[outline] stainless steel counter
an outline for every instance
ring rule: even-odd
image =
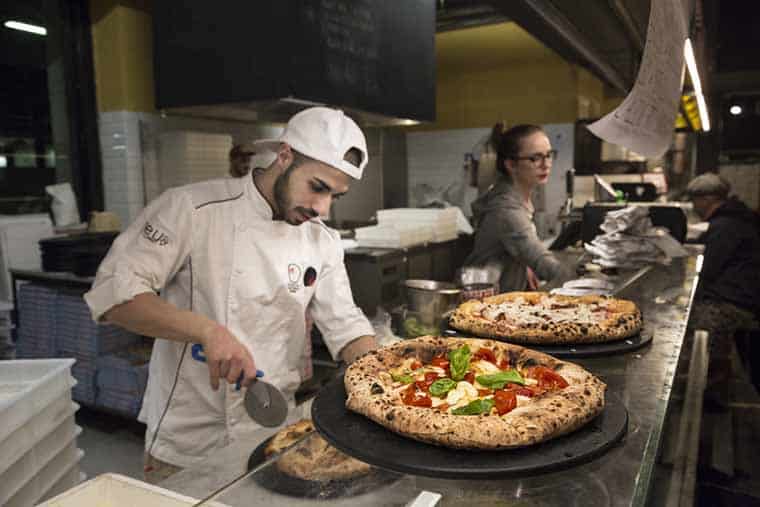
[[[396,483],[381,485],[367,493],[332,500],[320,499],[302,499],[270,491],[283,489],[272,483],[273,472],[268,474],[270,482],[261,484],[260,478],[267,467],[275,466],[273,462],[266,464],[216,499],[228,505],[304,505],[318,503],[324,505],[406,505],[424,490],[441,493],[443,497],[439,505],[546,505],[569,506],[644,505],[649,494],[679,356],[683,343],[696,273],[696,256],[674,260],[670,266],[655,266],[644,271],[627,273],[613,281],[622,289],[617,296],[635,301],[643,311],[645,331],[654,335],[651,345],[637,351],[616,356],[575,360],[608,383],[608,390],[621,398],[629,411],[629,429],[622,442],[600,457],[586,464],[562,471],[527,478],[477,481],[461,481],[402,475]],[[249,454],[258,441],[238,443],[214,456],[202,467],[186,470],[161,485],[199,499],[243,471]],[[334,484],[323,496],[333,496]],[[338,487],[351,489],[350,481]]]

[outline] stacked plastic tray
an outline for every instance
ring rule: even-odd
[[[77,359],[71,371],[77,382],[73,390],[73,397],[77,402],[95,406],[97,393],[95,381],[97,369],[96,361],[98,357],[129,347],[140,341],[140,336],[115,326],[95,324],[92,319],[89,310],[80,293],[53,289],[30,283],[21,285],[18,292],[19,324],[16,348],[16,356],[20,358],[45,358],[68,357]]]
[[[135,418],[139,412],[148,377],[149,354],[134,347],[129,348],[131,349],[100,357],[96,361],[97,370],[96,383],[97,392],[96,401],[97,406]]]
[[[15,359],[15,346],[12,339],[12,334],[14,327],[11,321],[10,313],[14,307],[12,302],[0,300],[0,360],[11,359]]]
[[[18,310],[19,322],[23,324],[18,328],[17,333],[16,355],[20,358],[52,358],[57,357],[56,335],[56,316],[57,292],[53,289],[38,285],[26,283],[20,286],[18,290],[16,303]]]
[[[432,237],[431,241],[436,243],[456,239],[458,235],[457,220],[457,208],[397,208],[393,209],[379,210],[377,213],[379,226],[389,226],[393,227],[406,226],[425,226],[432,228]]]
[[[359,246],[367,247],[388,248],[404,248],[419,244],[430,242],[432,239],[432,229],[427,226],[400,224],[395,225],[382,225],[357,228],[355,231],[355,238]]]
[[[7,360],[0,362],[0,454],[0,504],[7,507],[32,505],[52,495],[73,487],[82,480],[78,465],[84,453],[76,446],[76,438],[82,430],[75,424],[74,415],[78,407],[71,399],[71,390],[74,380],[71,376],[72,359]]]
[[[110,325],[98,325],[92,319],[89,309],[79,293],[59,292],[56,308],[56,339],[59,357],[74,357],[77,361],[72,370],[77,383],[73,390],[74,399],[89,405],[96,405],[96,385],[97,359],[102,356],[135,344],[140,340],[139,336],[116,326]]]

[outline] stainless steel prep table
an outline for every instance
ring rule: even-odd
[[[635,301],[643,312],[645,330],[654,334],[653,344],[637,351],[617,356],[576,360],[608,383],[609,392],[615,393],[623,400],[629,412],[629,428],[623,441],[604,455],[586,464],[562,471],[527,478],[477,481],[447,480],[405,475],[398,482],[358,496],[333,500],[307,500],[274,493],[262,486],[252,476],[241,481],[217,500],[229,505],[304,505],[318,502],[322,505],[405,505],[423,490],[441,493],[443,498],[439,505],[580,505],[645,505],[651,489],[675,375],[684,339],[697,271],[697,260],[695,256],[674,260],[672,264],[624,274],[615,283],[623,289],[617,296]],[[212,456],[203,467],[185,470],[161,485],[200,499],[244,471],[248,456],[259,442],[253,442],[239,443]]]

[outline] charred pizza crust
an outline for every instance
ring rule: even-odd
[[[638,307],[631,301],[595,295],[579,296],[569,296],[553,295],[543,292],[510,292],[478,300],[472,300],[462,303],[452,314],[449,320],[449,325],[456,329],[484,337],[504,338],[517,343],[532,344],[570,344],[599,343],[620,340],[635,335],[641,330],[642,318]],[[514,303],[521,300],[527,305],[536,305],[544,298],[549,298],[561,308],[570,308],[581,305],[604,307],[607,317],[595,322],[588,322],[568,320],[562,321],[552,320],[550,316],[542,322],[514,323],[507,318],[499,320],[486,318],[480,314],[485,305],[499,305],[505,303]]]
[[[366,354],[348,368],[344,378],[347,395],[346,407],[401,435],[425,442],[454,448],[496,450],[529,446],[572,432],[589,422],[603,410],[606,384],[576,364],[558,360],[548,355],[503,342],[470,338],[450,338],[426,336],[397,343]],[[511,364],[523,367],[539,365],[549,367],[562,376],[569,384],[566,388],[531,399],[531,403],[516,408],[503,416],[492,415],[462,416],[403,404],[397,392],[392,389],[380,374],[400,365],[407,357],[416,357],[425,364],[436,356],[458,348],[465,344],[474,350],[482,347],[508,354]]]
[[[276,463],[278,470],[290,476],[309,481],[324,481],[348,479],[364,475],[371,471],[370,465],[350,457],[328,444],[320,435],[315,433],[302,445],[282,455]],[[265,455],[268,457],[289,447],[298,441],[305,435],[315,431],[312,421],[304,419],[285,428],[276,434],[265,448]]]

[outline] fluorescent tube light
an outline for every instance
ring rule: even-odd
[[[694,88],[694,92],[697,102],[701,125],[704,132],[710,131],[710,123],[706,103],[702,92],[701,83],[699,76],[693,49],[690,39],[687,37],[684,47],[684,54],[691,81]]]
[[[17,21],[10,20],[5,22],[4,26],[8,28],[23,31],[32,33],[40,35],[46,35],[47,31],[45,27],[40,26]]]

